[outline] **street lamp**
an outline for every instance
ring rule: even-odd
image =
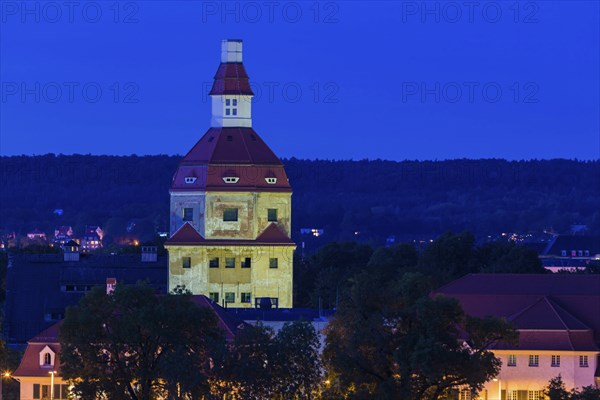
[[[50,400],[54,400],[54,377],[56,373],[56,371],[50,371],[49,373],[51,376],[50,394]]]
[[[5,378],[9,378],[11,377],[11,373],[8,371],[4,371],[0,377],[0,400],[4,399],[3,398],[3,379]]]

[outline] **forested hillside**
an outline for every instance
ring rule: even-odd
[[[538,160],[514,162],[492,159],[482,160],[418,161],[351,161],[301,160],[293,159],[283,160],[294,190],[293,205],[294,237],[304,227],[326,229],[322,241],[358,239],[381,243],[388,235],[396,235],[400,241],[423,237],[434,237],[443,232],[469,230],[479,237],[506,231],[528,232],[550,229],[565,233],[573,223],[587,224],[591,233],[600,234],[600,161],[584,162],[568,160]],[[180,156],[135,156],[45,155],[1,157],[0,230],[23,234],[35,228],[51,233],[57,225],[73,225],[77,234],[86,225],[100,224],[109,236],[122,235],[131,221],[135,222],[134,233],[142,238],[151,236],[155,230],[166,231],[168,226],[169,186]],[[56,209],[65,210],[62,216],[52,213]]]

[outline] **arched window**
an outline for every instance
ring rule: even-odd
[[[51,365],[51,354],[49,353],[45,353],[44,356],[44,365]]]

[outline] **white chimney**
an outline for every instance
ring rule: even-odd
[[[242,63],[242,40],[236,39],[228,39],[226,40],[222,40],[221,53],[221,63]]]

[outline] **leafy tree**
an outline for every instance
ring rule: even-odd
[[[324,393],[325,398],[430,400],[439,399],[451,389],[458,386],[468,386],[475,392],[481,390],[484,384],[500,371],[500,362],[488,349],[499,340],[515,341],[517,332],[505,321],[494,318],[479,319],[466,316],[456,300],[443,297],[429,298],[430,285],[428,280],[420,274],[405,274],[400,280],[385,282],[384,277],[363,273],[355,277],[350,297],[342,305],[328,327],[324,356],[328,385]],[[467,346],[463,345],[461,338],[466,333],[468,337]]]
[[[471,272],[476,272],[476,268],[472,263],[475,247],[475,238],[473,234],[469,232],[465,232],[458,234],[447,232],[440,236],[426,247],[423,252],[420,262],[420,266],[422,270],[436,277],[437,284],[442,284],[461,276]]]
[[[474,256],[476,265],[478,265],[481,272],[494,273],[546,273],[547,271],[542,265],[537,253],[535,251],[524,246],[517,245],[513,243],[497,242],[483,244],[477,248]]]
[[[397,277],[400,273],[412,270],[414,270],[418,264],[418,254],[414,246],[410,244],[400,244],[390,247],[381,247],[375,250],[368,262],[367,269],[376,271],[376,273],[383,274],[388,278],[392,279]]]
[[[319,306],[319,299],[324,308],[335,308],[339,302],[340,298],[348,294],[349,286],[349,278],[361,270],[365,268],[373,252],[372,247],[352,242],[347,242],[341,243],[333,242],[326,245],[315,254],[311,261],[315,265],[315,269],[318,273],[315,282],[315,288],[312,298],[312,302],[313,306]]]
[[[222,374],[213,383],[213,394],[221,398],[230,396],[247,399],[313,399],[318,391],[321,379],[321,367],[319,357],[319,341],[317,333],[312,325],[304,320],[285,324],[276,335],[272,329],[259,324],[255,326],[248,325],[241,329],[230,348]]]
[[[190,396],[196,398],[209,392],[209,381],[213,373],[212,366],[220,363],[224,346],[224,340],[213,312],[193,304],[189,292],[179,289],[165,296],[157,296],[151,287],[142,283],[131,286],[117,286],[113,294],[108,294],[101,288],[97,288],[84,297],[78,306],[69,308],[60,330],[62,375],[74,384],[75,393],[83,398],[106,397],[112,399],[150,400],[159,395],[167,395],[174,399]]]
[[[600,388],[595,387],[591,385],[590,386],[586,386],[581,389],[581,391],[573,391],[571,395],[571,400],[595,400],[600,399]]]
[[[282,399],[314,399],[321,382],[320,343],[318,334],[312,324],[307,321],[295,321],[284,325],[275,337],[276,359],[277,370],[276,375],[278,396]]]
[[[544,395],[548,397],[548,400],[570,400],[572,395],[567,391],[564,383],[560,374],[558,376],[550,380],[548,386],[544,388]]]

